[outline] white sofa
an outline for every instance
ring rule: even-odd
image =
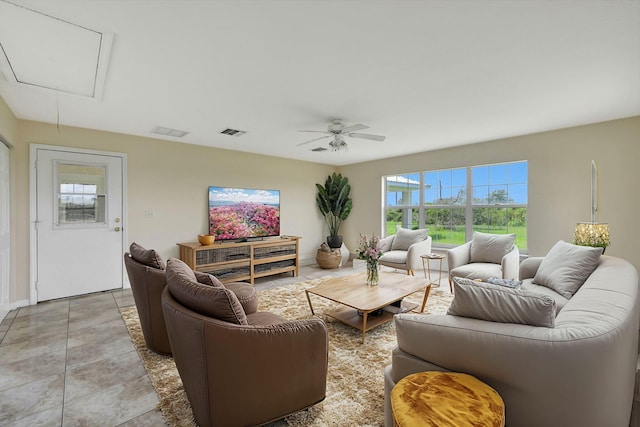
[[[400,314],[395,316],[397,343],[392,355],[392,364],[385,369],[385,426],[393,425],[389,402],[389,393],[398,380],[412,373],[431,370],[464,372],[473,375],[496,389],[505,402],[507,427],[627,427],[630,419],[638,357],[639,304],[638,273],[630,263],[617,257],[601,256],[596,268],[572,297],[553,296],[551,290],[544,291],[557,300],[559,309],[555,318],[555,327],[530,326],[525,324],[503,323],[449,315]],[[529,258],[522,263],[519,271],[523,289],[532,289],[537,286],[531,282],[544,258]]]

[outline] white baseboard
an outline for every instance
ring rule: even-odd
[[[22,300],[16,301],[10,304],[10,310],[14,310],[18,308],[25,307],[30,305],[30,303],[29,299],[26,299]]]

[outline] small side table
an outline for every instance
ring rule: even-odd
[[[430,254],[422,255],[421,256],[425,278],[427,278],[427,273],[429,281],[436,287],[439,287],[441,282],[442,270],[442,262],[446,255],[431,253]],[[438,268],[439,276],[437,284],[431,281],[431,271],[430,262],[433,260],[438,260],[439,262]]]
[[[504,402],[496,390],[474,377],[463,373],[429,371],[409,375],[398,382],[391,391],[390,399],[394,423],[396,427],[431,426],[466,426],[503,427],[505,423],[505,409]]]

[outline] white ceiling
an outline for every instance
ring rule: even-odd
[[[640,0],[600,0],[340,1],[202,1],[10,0],[15,4],[113,38],[102,93],[93,98],[18,83],[5,71],[0,77],[0,95],[18,118],[130,134],[337,165],[341,165],[632,116],[640,115]],[[297,130],[324,130],[333,118],[342,118],[347,125],[362,123],[370,127],[364,133],[387,135],[384,142],[348,138],[349,151],[313,153],[310,149],[329,144],[327,139],[302,146],[296,145],[317,136]],[[24,35],[0,33],[0,44],[23,37],[53,40],[64,35],[38,24]],[[156,136],[150,133],[157,125],[190,132],[182,138]],[[25,49],[35,49],[23,58],[53,55],[48,48],[38,52],[37,43],[24,43]],[[239,138],[218,134],[227,127],[248,132]],[[85,56],[70,41],[60,41],[80,60]],[[34,62],[32,71],[53,76],[46,68]],[[73,59],[65,59],[69,71],[76,70]]]

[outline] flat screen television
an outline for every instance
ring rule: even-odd
[[[208,200],[209,234],[215,235],[216,240],[233,240],[240,241],[280,235],[280,190],[267,190],[210,186],[208,190]]]

